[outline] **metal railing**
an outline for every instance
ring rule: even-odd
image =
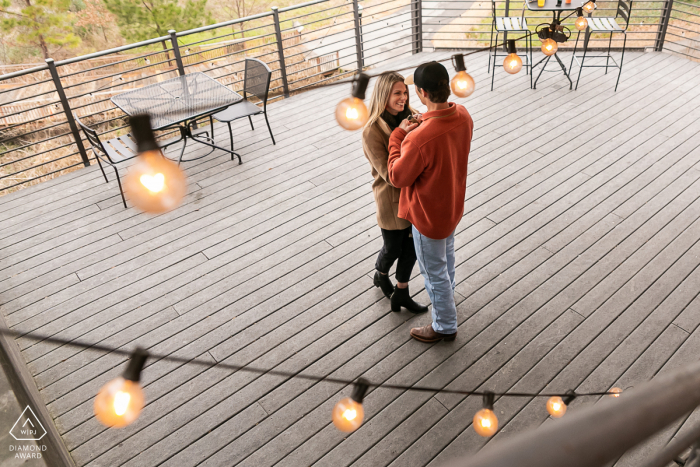
[[[454,462],[451,467],[587,467],[612,465],[626,452],[700,406],[700,361],[663,375],[622,394],[620,398],[605,396],[605,400],[542,426],[535,430],[523,432],[493,446],[488,446],[472,457]],[[700,440],[700,425],[695,425],[655,454],[647,455],[639,467],[665,467],[678,458],[681,453],[692,447],[690,457],[678,460],[687,467],[700,467],[698,444]]]
[[[110,97],[124,91],[195,71],[204,72],[236,90],[242,89],[244,58],[254,57],[266,62],[273,71],[270,95],[272,100],[286,97],[312,84],[337,79],[403,55],[419,53],[425,49],[466,49],[488,45],[492,19],[491,0],[364,0],[316,0],[183,32],[170,31],[169,35],[79,57],[58,61],[48,60],[41,65],[0,75],[0,195],[93,163],[94,157],[73,120],[73,113],[107,139],[127,132],[126,116],[112,104]],[[700,31],[700,8],[696,5],[675,0],[652,0],[634,3],[627,47],[665,49],[695,58],[700,50],[696,31]],[[497,15],[519,16],[523,10],[522,0],[497,2]],[[530,27],[552,20],[550,14],[524,11]],[[618,2],[599,1],[596,16],[614,16]],[[599,38],[607,47],[607,37],[593,35],[590,47],[595,47]],[[620,38],[613,38],[613,44],[619,44]]]

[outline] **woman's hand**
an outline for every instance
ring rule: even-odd
[[[401,123],[398,128],[400,128],[408,133],[410,132],[419,126],[419,123],[413,123],[409,122],[406,118]]]

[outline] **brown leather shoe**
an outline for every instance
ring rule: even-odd
[[[456,332],[452,334],[444,334],[436,332],[433,328],[431,324],[425,326],[411,329],[410,334],[412,337],[422,342],[429,343],[433,343],[438,342],[442,340],[449,341],[454,341],[456,337]]]

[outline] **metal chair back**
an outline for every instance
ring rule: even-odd
[[[633,0],[625,1],[627,0],[619,0],[617,10],[616,17],[622,17],[625,21],[625,25],[624,29],[626,30],[629,24],[630,16],[631,16],[632,6]]]
[[[96,157],[101,157],[101,155],[105,157],[109,163],[113,164],[115,163],[110,156],[107,151],[104,145],[100,139],[98,133],[93,129],[87,126],[81,122],[77,115],[74,114],[73,116],[76,122],[83,131],[85,135],[90,143],[94,153]]]
[[[496,0],[491,0],[492,10],[492,19],[493,27],[496,28],[497,24],[496,25],[497,19],[496,21],[497,16],[496,9]],[[527,0],[523,1],[523,7],[521,13],[520,22],[521,28],[524,23],[524,16],[527,5]],[[619,0],[622,1],[624,0]]]
[[[245,70],[243,96],[246,99],[249,94],[254,96],[263,102],[264,109],[266,109],[267,100],[271,78],[271,70],[265,63],[260,60],[252,58],[245,58]]]

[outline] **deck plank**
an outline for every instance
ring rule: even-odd
[[[270,103],[269,114],[277,145],[273,145],[264,126],[251,130],[247,121],[234,122],[235,143],[245,162],[239,166],[221,152],[184,164],[190,189],[181,207],[169,213],[151,217],[123,207],[112,175],[108,184],[94,166],[0,198],[0,309],[11,328],[131,349],[138,345],[163,354],[352,379],[363,375],[374,381],[502,390],[603,390],[614,385],[632,386],[688,361],[700,345],[698,303],[700,200],[700,138],[694,131],[700,118],[698,64],[669,54],[630,52],[617,94],[611,90],[617,75],[591,70],[578,92],[570,92],[559,73],[544,74],[536,90],[528,89],[529,76],[496,73],[496,92],[487,92],[487,54],[470,57],[470,71],[477,81],[477,93],[464,100],[475,121],[464,217],[455,234],[459,335],[454,344],[427,346],[409,339],[408,329],[428,319],[395,312],[370,279],[381,238],[376,222],[369,170],[357,133],[344,132],[333,121],[334,104],[347,95],[347,85],[322,88]],[[333,403],[350,389],[339,385],[150,361],[142,378],[149,404],[137,422],[122,430],[106,430],[92,416],[92,399],[101,385],[122,372],[126,358],[21,338],[17,341],[60,433],[78,465],[104,466],[275,465],[437,465],[548,421],[541,400],[501,399],[496,403],[502,430],[490,441],[477,437],[469,425],[479,398],[373,389],[366,395],[366,423],[351,436],[337,432],[328,421]],[[632,465],[685,430],[699,415],[693,414],[621,458],[616,465]],[[378,67],[377,71],[450,56],[446,50],[407,57]],[[409,286],[418,301],[429,302],[420,276],[415,269]],[[224,124],[214,125],[216,142],[229,144]],[[595,401],[575,400],[572,412]],[[187,150],[190,157],[205,153],[195,145]],[[412,94],[412,105],[425,109]]]

